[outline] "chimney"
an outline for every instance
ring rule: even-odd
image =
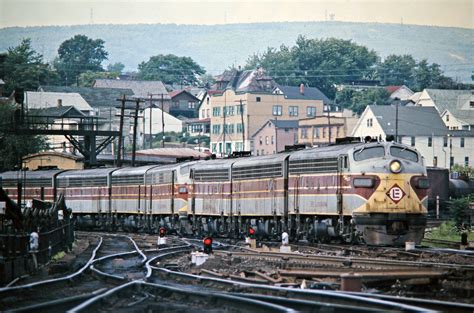
[[[300,94],[304,95],[304,85],[302,82],[300,85]]]
[[[57,105],[58,109],[60,107],[62,107],[62,99],[57,99]]]

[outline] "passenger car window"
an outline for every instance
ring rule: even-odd
[[[375,158],[384,157],[385,154],[384,147],[380,146],[375,146],[377,147],[364,147],[355,151],[354,154],[354,160],[356,161],[360,161]]]
[[[392,156],[408,160],[415,162],[418,162],[418,154],[415,152],[409,149],[402,147],[393,146],[391,147],[390,148],[390,153]]]

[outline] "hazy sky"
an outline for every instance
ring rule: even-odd
[[[92,24],[173,23],[180,24],[219,24],[294,21],[321,21],[333,19],[339,21],[397,23],[474,28],[474,0],[334,0],[330,1],[308,0],[279,0],[274,1],[264,0],[216,0],[212,1],[200,0],[175,0],[171,1],[153,0],[8,0],[0,0],[0,28],[16,26],[63,25]]]

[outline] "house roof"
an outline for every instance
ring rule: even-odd
[[[284,95],[286,99],[290,99],[313,100],[321,100],[325,104],[330,104],[331,100],[322,92],[318,88],[314,87],[304,87],[304,91],[303,95],[300,91],[300,87],[292,86],[278,86]]]
[[[266,121],[261,125],[261,127],[251,136],[254,137],[265,127],[270,123],[274,124],[276,128],[281,128],[279,129],[286,128],[290,128],[297,129],[298,127],[298,120],[276,120],[270,119]]]
[[[392,85],[390,86],[385,86],[384,88],[391,94],[401,88],[403,86],[396,86]]]
[[[133,91],[131,89],[109,88],[76,87],[66,86],[42,86],[38,89],[47,92],[57,92],[78,93],[87,101],[90,106],[95,107],[114,107],[120,104],[116,99],[120,99],[124,95],[130,97],[134,95]]]
[[[92,111],[92,108],[79,93],[74,93],[50,92],[46,92],[38,91],[40,92],[27,91],[25,97],[25,102],[29,109],[37,109],[53,107],[57,107],[59,98],[61,101],[63,106],[73,106],[77,109],[83,111]]]
[[[226,89],[233,89],[236,93],[241,92],[266,92],[270,93],[277,85],[275,81],[269,76],[265,75],[264,70],[246,70],[242,71],[233,69],[234,70],[227,70],[216,78],[216,84],[210,89],[214,90],[218,90],[222,92]]]
[[[189,92],[190,91],[184,90],[175,90],[171,92],[170,91],[169,95],[172,99],[177,96],[183,93],[187,94],[189,97],[194,98],[196,102],[200,101],[200,99],[199,99]]]
[[[466,123],[470,125],[474,125],[474,110],[469,108],[470,102],[474,102],[474,94],[469,90],[452,90],[430,89],[424,89],[428,94],[434,103],[440,114],[444,113],[447,110],[457,119]]]
[[[62,106],[60,107],[52,107],[40,109],[34,109],[29,111],[29,114],[36,116],[41,116],[59,118],[86,118],[86,115],[84,114],[73,106]]]
[[[105,79],[96,79],[93,85],[94,88],[98,88],[131,89],[136,97],[143,98],[149,98],[150,94],[152,94],[155,96],[163,94],[163,99],[169,101],[170,97],[164,85],[161,81],[151,81],[129,80]]]
[[[398,135],[403,136],[447,136],[448,130],[434,107],[398,107]],[[386,135],[395,135],[396,131],[396,107],[388,105],[382,106],[370,105],[368,107],[373,113],[384,131]]]

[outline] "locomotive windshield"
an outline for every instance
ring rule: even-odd
[[[385,152],[384,147],[380,146],[376,146],[374,147],[364,147],[355,151],[354,154],[354,160],[357,161],[361,161],[369,159],[385,157]]]
[[[392,156],[404,159],[415,162],[418,162],[418,154],[415,152],[403,147],[394,146],[390,147],[390,153]]]

